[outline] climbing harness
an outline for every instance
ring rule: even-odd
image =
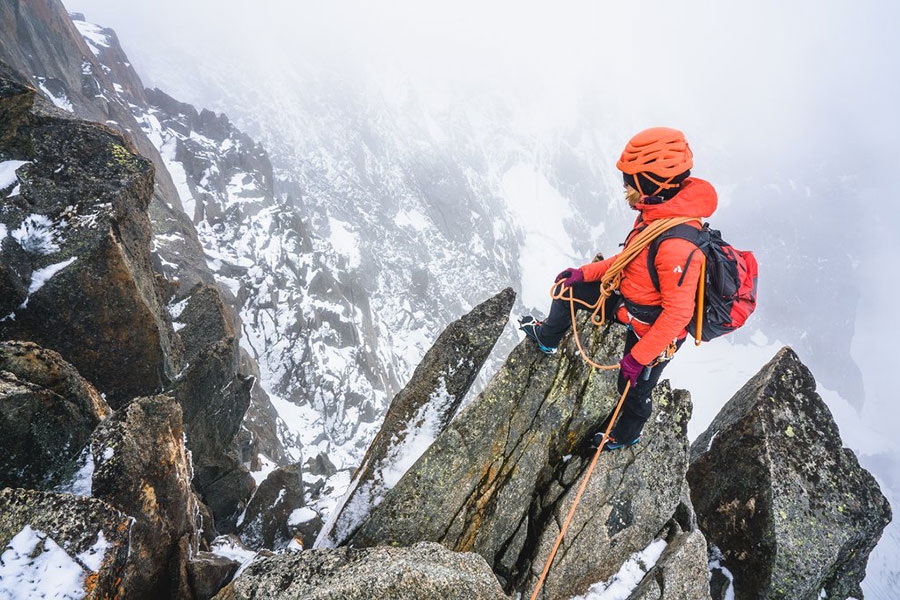
[[[617,369],[619,365],[601,365],[591,360],[583,349],[577,329],[575,310],[575,302],[593,311],[590,320],[595,326],[602,326],[606,321],[606,301],[619,287],[625,267],[658,236],[668,229],[680,224],[699,220],[691,217],[681,217],[656,220],[642,230],[630,241],[605,273],[601,280],[601,293],[597,302],[592,304],[574,297],[574,291],[560,282],[554,283],[550,290],[551,297],[555,300],[569,301],[574,337],[581,356],[592,367],[603,370]],[[705,272],[705,260],[701,264],[701,274],[698,289],[697,313],[698,331],[696,344],[699,345],[702,328],[702,316]]]
[[[531,597],[531,600],[536,600],[542,586],[576,509],[585,490],[600,455],[610,436],[610,432],[617,419],[625,398],[630,388],[630,381],[628,381],[622,394],[616,406],[603,437],[594,455],[562,526]],[[615,366],[606,368],[619,368]]]

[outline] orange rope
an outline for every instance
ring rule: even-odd
[[[609,437],[610,432],[617,418],[626,396],[630,388],[630,381],[628,381],[620,398],[601,442],[595,453],[562,526],[531,597],[531,600],[535,600],[542,586],[576,509],[585,490],[600,455]]]

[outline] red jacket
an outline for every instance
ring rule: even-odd
[[[640,339],[630,352],[640,364],[648,365],[665,350],[669,343],[686,336],[685,328],[694,314],[699,275],[704,257],[689,240],[670,238],[660,243],[654,265],[659,276],[660,292],[653,284],[648,267],[648,252],[646,248],[625,267],[619,290],[623,297],[634,304],[645,306],[661,307],[662,311],[652,324],[638,320],[623,307],[617,313],[617,319],[631,325]],[[639,216],[625,244],[646,225],[658,219],[672,217],[689,217],[706,218],[713,214],[717,206],[717,195],[711,183],[701,179],[687,178],[680,191],[668,201],[658,204],[638,204]],[[617,256],[613,256],[602,261],[581,266],[586,281],[599,281]],[[700,221],[689,223],[701,228]],[[693,251],[694,255],[688,264],[688,257]]]

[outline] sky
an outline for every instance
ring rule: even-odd
[[[900,42],[894,30],[900,19],[900,3],[869,0],[812,0],[743,2],[639,0],[614,4],[580,0],[562,3],[465,0],[441,3],[405,0],[377,3],[364,1],[240,0],[63,0],[69,11],[84,12],[88,20],[114,29],[145,85],[159,87],[181,101],[225,111],[243,127],[241,116],[230,111],[223,88],[268,100],[268,85],[289,67],[352,87],[375,85],[389,102],[397,80],[411,86],[435,110],[490,92],[513,98],[522,128],[538,136],[576,125],[587,101],[596,115],[614,115],[620,136],[654,125],[672,125],[687,132],[697,155],[728,156],[730,171],[799,180],[819,166],[831,176],[853,178],[861,192],[851,203],[803,204],[803,210],[853,215],[848,226],[866,225],[853,239],[854,274],[846,280],[861,294],[851,354],[863,373],[868,406],[860,416],[839,402],[834,408],[839,424],[851,427],[854,447],[869,449],[900,426],[900,413],[894,389],[897,283],[891,279],[900,261],[900,207],[893,182],[900,169],[900,119],[895,108],[900,105]],[[745,349],[725,348],[716,355],[689,352],[671,372],[725,371],[729,364],[757,362],[774,353],[780,339],[770,331],[751,358]],[[801,290],[808,294],[842,294],[837,290]],[[290,95],[272,95],[272,99],[289,104]],[[285,83],[302,89],[303,81]]]

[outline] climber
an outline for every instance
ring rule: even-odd
[[[621,395],[630,380],[631,386],[625,398],[618,421],[614,426],[604,449],[613,450],[639,443],[642,429],[652,410],[650,395],[667,364],[687,336],[686,327],[694,314],[697,291],[703,258],[701,252],[689,259],[696,246],[684,239],[674,237],[660,241],[654,263],[659,285],[655,287],[648,264],[649,248],[644,248],[624,269],[618,290],[607,299],[606,312],[627,326],[624,354],[619,364],[618,388]],[[710,217],[717,207],[717,194],[710,182],[689,176],[693,163],[692,153],[683,133],[672,128],[656,127],[637,133],[627,144],[616,166],[623,173],[625,201],[639,213],[625,244],[655,220],[668,217],[692,217],[691,225],[701,229],[700,218]],[[529,315],[519,319],[520,329],[547,354],[554,354],[561,339],[571,325],[570,301],[554,298],[548,317],[542,322]],[[555,281],[571,289],[573,298],[595,306],[601,296],[600,280],[617,257],[613,256],[574,268],[569,268],[558,274]],[[594,447],[600,446],[605,425],[593,438]],[[575,303],[576,308],[585,309],[580,303]]]

